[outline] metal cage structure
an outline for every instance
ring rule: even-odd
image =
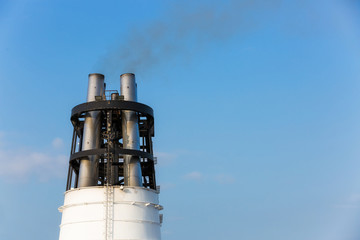
[[[142,186],[148,188],[156,190],[155,167],[156,160],[153,155],[153,150],[152,137],[154,137],[154,122],[153,109],[147,105],[132,101],[126,101],[123,96],[113,92],[110,99],[104,95],[96,97],[96,101],[88,102],[77,105],[72,109],[71,116],[71,121],[74,128],[73,133],[67,180],[66,190],[79,187],[79,181],[80,161],[83,159],[89,159],[90,156],[96,156],[98,168],[96,186],[113,185],[124,185],[124,158],[126,155],[135,156],[140,159],[142,178]],[[82,146],[85,118],[88,113],[95,111],[99,112],[101,121],[100,148],[96,149],[84,150]],[[123,143],[122,114],[124,110],[135,112],[138,120],[140,143],[140,150],[129,149],[125,148]]]

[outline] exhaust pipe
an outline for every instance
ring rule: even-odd
[[[131,111],[127,110],[122,110],[122,126],[123,144],[123,148],[126,149],[140,150],[140,142],[138,122],[138,117],[136,112]],[[142,177],[140,161],[139,156],[124,155],[124,186],[142,186]],[[130,101],[137,102],[137,85],[135,79],[135,75],[131,73],[125,73],[120,76],[120,89],[125,101]]]
[[[92,111],[87,113],[85,117],[83,133],[82,142],[82,151],[87,150],[100,148],[101,118],[101,113],[98,111]],[[98,173],[98,156],[89,156],[89,159],[83,159],[80,161],[79,180],[79,187],[93,186],[97,185]],[[87,102],[95,101],[95,96],[104,96],[104,75],[95,73],[89,74],[88,81],[88,85]]]

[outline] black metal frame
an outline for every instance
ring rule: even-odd
[[[97,155],[99,160],[98,177],[98,185],[123,185],[124,169],[123,171],[124,155],[138,156],[140,159],[143,181],[143,187],[150,188],[156,190],[156,184],[153,152],[152,139],[154,136],[154,125],[153,110],[149,106],[135,102],[120,100],[103,100],[101,101],[89,102],[77,105],[72,109],[71,116],[71,121],[74,127],[69,165],[66,190],[78,187],[78,183],[80,164],[81,159],[85,159],[93,155]],[[121,114],[121,110],[130,110],[136,112],[138,116],[140,139],[140,150],[124,149],[122,145]],[[87,150],[82,151],[82,138],[85,114],[92,111],[99,111],[101,114],[101,148],[97,149]],[[113,171],[114,167],[118,167],[118,171]],[[113,177],[116,172],[118,172],[118,176]],[[114,182],[110,181],[112,179],[118,179]]]

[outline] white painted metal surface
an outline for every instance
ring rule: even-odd
[[[58,209],[62,212],[62,221],[60,227],[60,236],[59,240],[160,240],[160,224],[161,226],[159,211],[163,209],[159,204],[157,191],[140,187],[100,186],[102,187],[86,187],[70,190],[65,193],[65,200],[64,205]]]

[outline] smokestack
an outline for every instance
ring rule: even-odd
[[[159,189],[156,184],[155,167],[152,139],[154,135],[154,119],[152,107],[137,102],[136,82],[134,74],[121,74],[121,97],[117,90],[105,90],[104,76],[100,74],[90,74],[89,79],[87,101],[74,107],[71,112],[71,121],[74,127],[64,205],[59,208],[62,215],[59,240],[85,239],[108,240],[118,239],[161,240],[160,229],[163,217],[160,212],[163,208],[158,201]]]
[[[101,120],[99,111],[91,111],[86,114],[84,124],[82,143],[82,151],[87,150],[96,149],[100,148],[100,136]],[[98,156],[92,155],[87,158],[80,161],[79,187],[84,187],[97,185],[98,165]],[[89,74],[88,83],[87,102],[91,102],[95,101],[95,97],[104,95],[104,75],[95,73]]]
[[[140,150],[140,141],[139,136],[138,117],[136,112],[125,110],[122,113],[122,119],[123,141],[123,148],[136,150]],[[140,161],[138,156],[126,155],[124,159],[124,186],[142,186],[142,179]],[[137,85],[135,79],[135,75],[131,73],[125,73],[120,76],[120,85],[121,94],[124,98],[125,101],[130,101],[137,102]]]

